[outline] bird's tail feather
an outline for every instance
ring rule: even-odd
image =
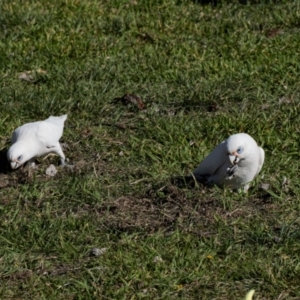
[[[49,122],[56,125],[60,125],[60,126],[64,124],[64,123],[67,118],[67,114],[63,114],[65,115],[57,116],[51,116],[47,119],[45,121]]]

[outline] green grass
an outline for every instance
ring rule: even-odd
[[[181,0],[161,0],[103,1],[89,0],[15,1],[3,0],[0,4],[0,144],[2,151],[0,182],[0,299],[242,299],[248,290],[255,288],[254,299],[299,299],[300,253],[300,210],[299,158],[300,128],[299,103],[300,7],[299,1],[266,2],[261,4],[220,3],[216,6]],[[266,151],[265,165],[247,194],[240,194],[214,187],[179,187],[171,183],[172,176],[189,174],[212,148],[230,135],[239,132],[248,132]],[[47,177],[44,172],[50,163],[58,165],[58,157],[41,158],[38,170],[21,169],[13,172],[6,170],[3,160],[13,128],[28,122],[66,113],[68,117],[62,140],[68,144],[65,154],[75,166],[74,171],[59,168],[56,177]],[[147,108],[141,112],[134,106],[112,101],[126,93],[140,94]],[[33,71],[33,83],[22,81],[17,76],[24,71]],[[96,257],[88,255],[93,247],[108,249],[103,255]],[[262,182],[270,185],[268,192],[260,188]],[[288,179],[288,186],[282,186],[284,176]]]

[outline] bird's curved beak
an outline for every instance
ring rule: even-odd
[[[232,165],[234,165],[238,164],[238,163],[240,159],[238,154],[236,153],[231,153],[233,154],[229,154],[229,159]]]
[[[18,162],[14,161],[11,161],[10,164],[12,169],[17,169],[19,166]]]

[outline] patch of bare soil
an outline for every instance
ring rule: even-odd
[[[151,233],[161,230],[168,232],[173,230],[176,227],[180,227],[187,232],[192,232],[201,236],[210,235],[209,225],[214,214],[224,214],[225,212],[221,204],[209,193],[207,188],[203,188],[202,191],[196,189],[187,191],[169,183],[167,185],[159,189],[148,190],[143,197],[124,196],[103,204],[97,209],[97,213],[105,222],[103,226],[116,230],[127,231],[144,230]]]
[[[145,231],[149,233],[160,231],[171,232],[176,228],[180,228],[183,232],[195,234],[200,237],[208,237],[214,235],[218,229],[219,221],[229,224],[240,218],[247,222],[259,213],[264,214],[273,204],[266,192],[262,191],[252,196],[245,195],[244,199],[240,201],[231,200],[230,208],[223,203],[215,189],[194,182],[184,180],[184,184],[176,178],[175,182],[173,179],[164,186],[150,188],[139,196],[123,196],[111,201],[102,203],[99,206],[87,209],[97,218],[101,220],[103,229],[109,229],[129,232],[140,231]]]
[[[87,263],[93,259],[89,257],[86,257],[75,263],[67,263],[53,264],[50,268],[45,268],[41,267],[31,270],[30,269],[17,271],[12,273],[0,276],[0,280],[4,280],[8,283],[15,284],[15,282],[21,283],[30,280],[32,276],[48,276],[55,277],[73,273],[74,274],[82,272],[85,268]]]

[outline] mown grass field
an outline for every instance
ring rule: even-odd
[[[300,299],[300,218],[299,149],[300,135],[299,97],[300,51],[300,1],[289,1],[241,4],[228,1],[214,6],[186,0],[117,0],[105,1],[87,0],[17,1],[3,0],[0,4],[0,144],[1,148],[0,185],[0,299],[242,299],[248,290],[255,288],[254,299]],[[265,165],[247,194],[233,193],[225,189],[200,186],[192,188],[172,183],[171,177],[188,175],[212,148],[230,135],[239,132],[245,132],[253,136],[266,152]],[[62,141],[68,145],[64,153],[76,167],[72,170],[60,168],[58,157],[39,158],[38,170],[24,168],[11,172],[5,160],[5,151],[9,147],[12,130],[22,124],[66,113],[68,117]],[[125,105],[113,99],[132,93],[140,96],[146,107],[140,111],[134,104]],[[51,163],[57,166],[59,172],[53,178],[44,174]],[[89,255],[92,248],[107,249],[99,256]]]

